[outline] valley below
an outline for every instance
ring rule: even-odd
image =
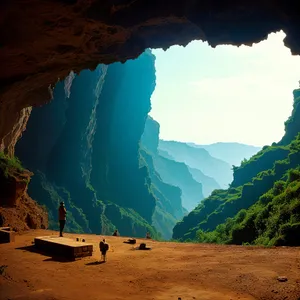
[[[66,238],[85,238],[87,243],[93,243],[94,249],[93,256],[72,262],[59,261],[53,258],[32,251],[32,242],[35,236],[58,235],[56,231],[40,230],[31,230],[16,236],[16,242],[0,245],[0,265],[3,270],[0,276],[0,299],[21,300],[29,300],[42,299],[48,300],[91,299],[147,299],[168,300],[181,298],[182,300],[199,299],[203,300],[234,299],[246,300],[255,299],[278,299],[298,300],[300,296],[300,247],[274,247],[266,248],[262,247],[162,242],[147,240],[147,245],[153,249],[148,251],[134,251],[132,245],[124,244],[125,237],[105,237],[110,246],[107,263],[99,264],[100,254],[98,245],[102,236],[87,234],[65,234]],[[285,276],[288,280],[284,282],[278,281],[278,276]],[[137,239],[137,245],[144,240]]]

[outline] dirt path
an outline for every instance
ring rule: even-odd
[[[62,299],[113,300],[124,299],[139,300],[143,299],[176,300],[180,297],[184,300],[199,299],[203,300],[236,299],[244,300],[257,299],[300,300],[300,248],[281,248],[271,249],[248,247],[169,243],[147,241],[147,246],[153,247],[151,251],[132,251],[132,245],[121,243],[125,238],[117,237],[107,237],[107,241],[110,245],[107,262],[103,264],[96,263],[100,258],[98,244],[101,236],[91,235],[81,235],[87,241],[95,244],[93,257],[83,259],[73,262],[61,262],[54,260],[50,257],[26,250],[16,248],[30,246],[35,236],[58,234],[53,232],[40,230],[30,232],[21,236],[17,236],[15,243],[0,245],[0,265],[7,265],[6,271],[0,278],[0,299],[23,300],[42,299],[50,300]],[[276,276],[284,276],[288,277],[288,282],[279,282]],[[74,238],[80,235],[66,234],[65,236]]]

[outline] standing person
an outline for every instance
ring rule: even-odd
[[[105,263],[106,259],[106,253],[109,249],[109,245],[106,242],[104,238],[101,242],[100,240],[99,246],[101,254],[101,261],[102,259]]]
[[[60,202],[60,206],[58,210],[59,216],[60,233],[60,237],[64,236],[63,235],[62,233],[66,222],[66,216],[67,212],[65,206],[64,207],[64,202]]]

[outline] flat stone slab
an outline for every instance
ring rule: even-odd
[[[53,256],[57,256],[64,257],[71,260],[76,260],[74,259],[88,256],[92,256],[93,250],[93,244],[82,242],[77,241],[73,239],[64,237],[48,236],[44,236],[40,237],[35,237],[34,242],[36,249],[40,250]]]
[[[11,231],[10,227],[0,227],[0,243],[7,243],[14,242],[15,240],[15,232],[13,231]]]

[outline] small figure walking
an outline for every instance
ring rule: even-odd
[[[146,234],[146,238],[149,239],[151,239],[150,233],[148,231]]]
[[[99,246],[101,254],[101,260],[105,262],[106,260],[106,253],[109,249],[109,245],[106,242],[104,238],[101,242],[100,240]]]
[[[60,202],[60,206],[58,210],[59,216],[60,233],[60,235],[58,236],[62,237],[63,235],[63,231],[66,221],[66,216],[67,212],[65,206],[64,207],[64,202]]]

